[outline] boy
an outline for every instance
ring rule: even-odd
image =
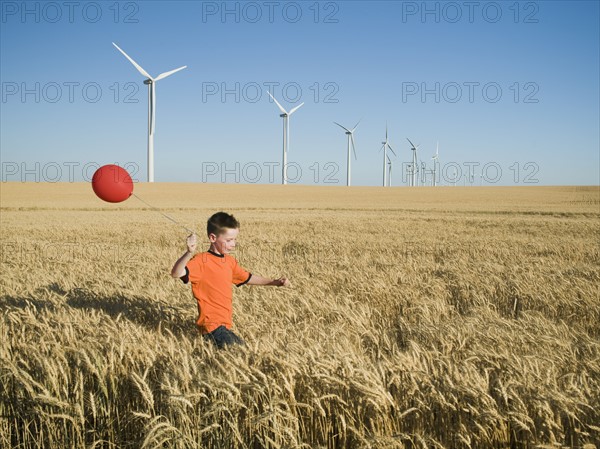
[[[239,233],[239,222],[231,215],[224,212],[218,212],[209,218],[207,225],[207,233],[211,244],[207,252],[202,253],[192,256],[197,246],[197,238],[194,233],[187,237],[187,251],[176,262],[172,269],[171,275],[175,278],[179,278],[186,284],[191,281],[193,295],[197,301],[199,313],[197,324],[205,339],[211,340],[220,349],[227,345],[236,344],[244,344],[243,340],[231,331],[232,323],[232,283],[239,287],[245,284],[256,285],[291,286],[287,278],[271,279],[251,274],[238,265],[237,260],[228,254],[236,245],[236,239]]]

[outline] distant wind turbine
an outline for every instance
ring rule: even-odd
[[[425,186],[426,180],[426,176],[428,173],[427,169],[426,168],[426,163],[422,161],[421,162],[421,169],[420,174],[421,174],[420,178],[421,186]]]
[[[289,149],[289,120],[290,116],[304,104],[304,102],[297,106],[293,108],[288,112],[284,109],[276,99],[267,91],[269,95],[274,101],[282,113],[279,116],[283,118],[283,145],[282,180],[282,184],[287,184],[287,153]]]
[[[390,186],[391,188],[392,180],[392,162],[388,155],[387,159],[388,171],[388,186]]]
[[[360,119],[355,126],[355,127],[350,130],[335,121],[334,123],[346,131],[346,135],[348,136],[347,151],[347,186],[351,186],[351,145],[355,160],[356,160],[356,154],[353,134],[357,127],[360,122]]]
[[[389,160],[389,158],[387,155],[387,149],[389,148],[390,152],[391,151],[395,156],[396,154],[389,143],[388,138],[388,134],[387,123],[386,126],[386,137],[384,142],[382,142],[382,147],[379,151],[383,150],[383,184],[384,188],[388,184],[386,180],[387,172],[387,168],[386,166]],[[390,172],[391,170],[391,166],[390,164]],[[391,161],[389,163],[391,164]]]
[[[416,145],[416,147],[407,137],[407,139],[411,145],[411,149],[413,152],[411,178],[411,186],[415,186],[416,174],[418,170],[417,159],[417,150],[420,145]]]
[[[433,163],[433,186],[436,186],[436,167],[438,162],[439,152],[439,140],[436,145],[436,152],[434,156],[432,157]]]
[[[155,78],[151,76],[119,47],[113,41],[113,44],[134,66],[143,76],[148,77],[143,83],[148,85],[149,98],[148,107],[148,157],[148,182],[154,182],[154,143],[155,121],[156,104],[155,87],[156,82],[186,68],[188,66],[183,66],[167,72],[162,73]]]

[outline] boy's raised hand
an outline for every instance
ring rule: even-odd
[[[187,245],[188,251],[192,253],[196,250],[197,246],[197,237],[195,233],[193,233],[187,237],[186,243]]]

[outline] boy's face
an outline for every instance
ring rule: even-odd
[[[227,254],[231,251],[235,249],[236,244],[236,240],[239,233],[239,229],[226,228],[224,232],[218,235],[212,234],[209,235],[210,242],[214,250],[220,254]]]

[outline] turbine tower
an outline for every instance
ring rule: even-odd
[[[267,91],[269,95],[274,101],[282,113],[279,116],[283,118],[283,138],[282,177],[282,183],[283,185],[287,184],[287,154],[289,147],[289,117],[304,104],[304,102],[287,112],[273,96]]]
[[[141,74],[147,78],[143,83],[148,85],[148,91],[149,95],[148,100],[148,153],[147,158],[148,182],[154,182],[154,143],[155,121],[156,106],[155,85],[156,82],[186,68],[188,66],[183,66],[167,72],[162,73],[155,78],[151,76],[119,47],[113,41],[113,44],[134,66],[139,72]]]
[[[360,122],[360,119],[355,126],[355,127],[350,130],[335,121],[334,123],[346,131],[345,133],[348,137],[347,142],[348,140],[347,147],[347,186],[351,186],[351,144],[352,146],[352,152],[353,150],[355,160],[357,159],[355,149],[353,134],[357,127]]]
[[[416,145],[416,146],[407,138],[411,146],[411,150],[413,151],[412,165],[411,178],[411,186],[415,186],[416,185],[415,180],[416,182],[416,174],[418,170],[417,159],[417,150],[420,145]]]
[[[433,163],[433,184],[432,184],[435,188],[436,184],[436,167],[438,162],[439,152],[439,140],[436,145],[436,152],[434,156],[432,157]]]
[[[387,151],[388,147],[389,149],[396,157],[396,154],[389,143],[388,138],[388,134],[387,123],[386,126],[386,137],[384,142],[382,142],[382,147],[379,151],[383,150],[383,184],[384,188],[388,184],[386,180],[387,173],[388,169],[387,166],[389,159],[387,155]],[[391,166],[390,164],[390,172],[391,170]],[[391,164],[391,161],[389,163]]]

